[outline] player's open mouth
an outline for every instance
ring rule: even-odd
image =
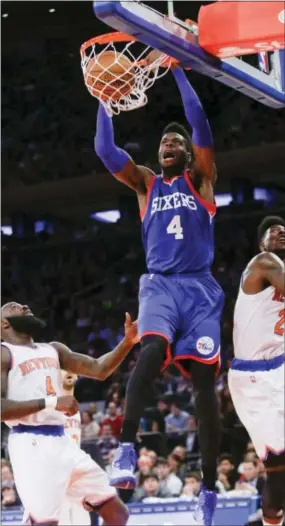
[[[170,151],[165,151],[163,155],[163,160],[169,162],[167,161],[172,161],[176,160],[176,156],[175,156],[174,152]]]

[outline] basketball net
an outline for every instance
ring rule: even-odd
[[[169,70],[171,63],[171,59],[161,52],[157,53],[148,46],[144,48],[141,52],[137,53],[134,47],[141,49],[142,44],[135,41],[133,37],[120,33],[111,33],[89,40],[80,47],[81,63],[85,84],[90,94],[102,102],[109,116],[120,113],[122,111],[130,111],[146,105],[148,101],[146,91],[153,86],[154,82],[159,78],[163,77]],[[114,61],[105,68],[99,58],[107,51],[114,51]],[[117,65],[121,67],[124,62],[124,70],[122,74],[116,75],[111,72],[113,66]],[[122,50],[118,51],[118,44],[124,44]],[[96,75],[91,71],[96,69],[96,65],[98,66]],[[125,64],[130,64],[126,68]],[[125,58],[129,60],[122,60]]]

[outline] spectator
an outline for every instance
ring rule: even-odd
[[[244,462],[243,467],[243,474],[240,479],[238,483],[238,488],[247,489],[249,486],[254,488],[258,491],[256,492],[261,495],[263,490],[264,484],[265,482],[264,477],[259,476],[259,469],[257,460],[252,460]]]
[[[184,484],[181,496],[190,497],[195,498],[193,497],[198,497],[199,494],[201,489],[201,476],[196,472],[189,472],[191,473],[185,475],[184,480]]]
[[[111,425],[112,435],[117,439],[119,439],[122,425],[123,418],[122,416],[117,414],[117,407],[114,401],[108,403],[108,416],[103,419],[101,423],[101,426],[107,425]]]
[[[4,485],[2,481],[2,508],[9,508],[13,506],[17,506],[21,505],[21,502],[18,496],[14,487],[14,484],[10,482],[11,483],[5,482]]]
[[[137,488],[134,493],[132,500],[134,502],[141,502],[148,498],[154,497],[159,498],[168,498],[172,496],[166,491],[160,489],[159,481],[158,476],[154,473],[149,473],[145,478],[142,488]]]
[[[103,416],[102,412],[98,411],[96,403],[92,402],[94,403],[90,403],[89,407],[89,411],[92,415],[92,420],[95,421],[100,427],[101,422],[103,418]]]
[[[151,463],[151,467],[152,469],[155,464],[156,464],[157,460],[157,454],[156,452],[152,450],[148,450],[147,454],[150,459]]]
[[[139,456],[137,463],[138,470],[136,474],[137,487],[142,487],[145,479],[149,474],[151,472],[152,462],[151,458],[148,455],[148,450],[144,451],[145,449],[146,448],[142,448],[143,453]]]
[[[186,439],[186,450],[188,454],[198,453],[199,448],[197,429],[197,424],[196,419],[192,416],[190,416],[188,420],[187,432]]]
[[[172,473],[169,465],[167,461],[164,457],[158,457],[156,464],[153,471],[157,474],[159,481],[161,490],[165,490],[167,492],[172,496],[179,496],[181,492],[182,486],[182,481],[173,473]]]
[[[9,462],[5,461],[3,462],[2,460],[1,465],[1,481],[2,485],[8,483],[8,484],[13,483],[14,479],[13,477],[13,473],[11,468]]]
[[[165,417],[166,432],[170,434],[182,434],[186,433],[189,417],[190,415],[186,412],[181,410],[177,402],[173,402],[171,405],[170,414]]]
[[[117,447],[118,443],[118,442],[115,437],[112,436],[112,430],[110,424],[106,424],[102,426],[101,434],[99,439],[97,443],[101,453],[103,459],[106,464],[108,463],[108,458],[111,450]]]
[[[83,411],[81,417],[82,426],[81,429],[81,440],[84,441],[90,441],[94,440],[98,437],[100,429],[99,425],[95,422],[97,421],[92,420],[92,413],[88,411]]]
[[[223,453],[219,458],[217,471],[218,473],[218,478],[224,487],[224,492],[234,488],[235,484],[238,479],[238,475],[234,465],[233,459],[231,455],[227,453]]]
[[[170,472],[173,473],[178,476],[179,470],[180,470],[181,462],[180,457],[172,453],[170,454],[169,454],[167,458],[168,464],[170,468]]]

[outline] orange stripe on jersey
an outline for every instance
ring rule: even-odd
[[[200,203],[204,206],[211,216],[214,216],[216,212],[216,204],[207,202],[195,189],[191,181],[190,176],[186,171],[184,176],[186,183],[194,196]]]

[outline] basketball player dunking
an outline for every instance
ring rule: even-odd
[[[25,510],[28,524],[54,525],[58,523],[63,502],[66,496],[73,502],[83,505],[90,511],[96,510],[103,519],[106,525],[125,525],[128,518],[127,507],[116,497],[116,490],[109,485],[106,473],[64,432],[64,427],[66,416],[72,417],[78,413],[78,403],[72,395],[64,395],[60,369],[94,379],[103,380],[113,373],[137,341],[137,328],[127,313],[125,325],[125,338],[114,350],[97,359],[71,352],[65,345],[55,342],[48,344],[34,342],[33,336],[45,323],[33,315],[27,306],[11,302],[1,308],[2,341],[1,348],[1,418],[11,429],[8,446],[16,486]]]
[[[284,306],[285,288],[285,222],[281,217],[267,216],[259,226],[258,235],[261,253],[250,261],[243,274],[234,314],[234,358],[229,374],[229,386],[233,402],[238,415],[248,432],[258,455],[264,462],[267,474],[267,478],[262,500],[263,522],[264,526],[282,526],[284,517],[282,512],[285,508],[285,431],[284,408],[284,334],[285,312]]]
[[[219,368],[220,338],[220,321],[224,299],[223,292],[212,276],[211,269],[214,251],[213,243],[213,220],[216,210],[214,191],[216,176],[211,130],[198,97],[188,81],[182,69],[176,68],[173,72],[180,91],[187,119],[193,131],[192,140],[185,129],[177,123],[169,124],[162,133],[158,155],[162,174],[157,176],[148,168],[136,165],[126,152],[115,146],[112,122],[101,103],[98,109],[95,150],[108,170],[119,180],[127,185],[137,193],[142,223],[142,233],[149,274],[143,275],[140,281],[138,326],[141,343],[140,357],[127,387],[126,410],[122,431],[121,443],[116,455],[111,476],[111,484],[117,487],[133,487],[135,483],[134,471],[136,463],[134,444],[139,421],[148,402],[150,394],[150,386],[162,368],[167,366],[172,360],[186,376],[191,373],[196,397],[196,411],[199,422],[199,440],[202,457],[203,488],[200,494],[197,518],[199,525],[203,519],[206,526],[211,525],[216,502],[215,484],[216,478],[216,466],[220,443],[220,421],[217,398],[215,392],[215,378]]]

